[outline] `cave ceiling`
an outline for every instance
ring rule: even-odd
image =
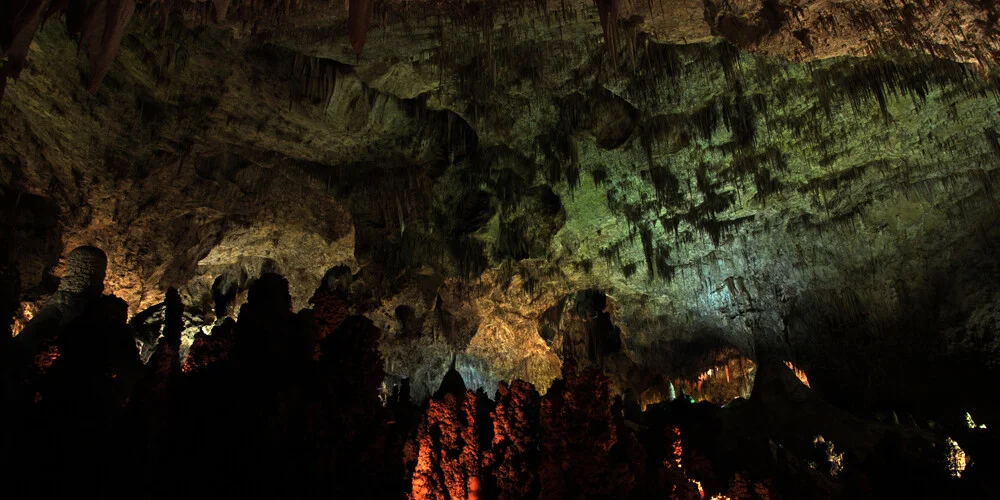
[[[485,386],[518,376],[547,387],[571,346],[587,298],[598,292],[622,342],[605,360],[620,387],[641,385],[649,370],[684,371],[675,361],[681,345],[731,345],[753,358],[772,354],[807,367],[814,385],[837,397],[870,389],[870,380],[837,377],[857,365],[895,389],[916,371],[867,353],[902,350],[915,359],[948,354],[947,368],[973,356],[992,356],[998,325],[996,185],[1000,155],[998,8],[990,1],[691,0],[522,2],[470,1],[231,2],[23,1],[1,33],[8,82],[0,107],[0,178],[5,229],[27,303],[43,303],[59,278],[61,258],[78,245],[99,245],[109,256],[108,290],[129,302],[133,314],[161,301],[167,286],[178,287],[192,311],[210,311],[212,285],[220,275],[240,291],[261,271],[277,271],[288,277],[296,307],[303,307],[329,269],[346,265],[358,307],[390,334],[382,345],[389,374],[414,377],[432,390],[457,351],[466,380]]]

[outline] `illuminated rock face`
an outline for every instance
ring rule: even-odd
[[[108,252],[107,290],[127,300],[132,315],[162,301],[165,287],[176,286],[189,307],[207,318],[221,276],[237,312],[254,280],[271,271],[287,277],[293,309],[302,309],[329,268],[346,268],[344,314],[363,314],[386,333],[380,346],[390,382],[410,377],[415,400],[430,396],[457,351],[458,368],[471,388],[493,392],[501,380],[526,379],[544,392],[570,355],[583,365],[603,367],[617,392],[631,391],[646,403],[678,386],[691,394],[724,378],[733,385],[732,348],[754,362],[764,357],[794,361],[815,388],[842,404],[863,407],[925,404],[933,388],[962,388],[995,353],[998,307],[995,192],[999,151],[996,9],[992,2],[862,2],[682,1],[666,6],[582,0],[529,8],[519,2],[484,2],[481,9],[455,10],[447,3],[352,2],[352,12],[325,2],[173,2],[188,24],[230,21],[196,29],[130,13],[131,2],[114,2],[113,16],[82,26],[53,16],[33,34],[39,11],[1,17],[0,44],[8,58],[1,77],[12,76],[0,105],[0,227],[11,234],[24,298],[40,303],[53,293],[66,249],[95,244]],[[66,29],[84,34],[84,62]],[[582,297],[604,297],[601,306],[586,306]],[[740,392],[725,384],[721,400]]]
[[[94,247],[85,246],[76,248],[68,254],[65,274],[59,285],[58,292],[66,294],[74,294],[96,296],[103,293],[107,267],[107,257],[103,251]]]
[[[496,465],[495,474],[497,497],[502,499],[531,498],[537,496],[540,488],[538,470],[540,460],[539,447],[539,437],[535,431],[539,424],[540,398],[532,386],[525,381],[515,381],[509,384],[501,383],[496,394],[496,407],[492,415],[493,429],[492,453]]]
[[[477,405],[482,403],[483,399],[477,397],[476,392],[468,391],[459,394],[447,393],[431,400],[422,423],[418,431],[419,454],[412,482],[412,496],[417,499],[462,498],[480,498],[483,478],[482,468],[485,459],[479,448],[479,426],[487,422],[477,422]]]
[[[445,390],[447,383],[429,402],[417,435],[418,456],[412,478],[413,498],[593,498],[607,495],[628,499],[635,491],[668,492],[694,484],[681,469],[681,450],[679,436],[670,449],[675,455],[654,466],[653,473],[672,470],[656,484],[647,484],[646,468],[647,454],[632,430],[625,428],[620,405],[613,404],[609,379],[592,369],[579,372],[569,363],[563,374],[543,398],[526,382],[501,383],[494,403],[481,393],[457,389]],[[681,495],[682,498],[698,498],[699,488]]]

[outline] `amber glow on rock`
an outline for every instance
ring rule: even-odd
[[[627,498],[635,491],[660,491],[677,500],[702,500],[709,497],[705,487],[718,488],[711,461],[695,450],[684,450],[681,428],[669,424],[654,430],[662,447],[645,448],[644,441],[651,436],[621,420],[621,407],[614,401],[609,379],[598,371],[567,366],[545,396],[540,396],[533,386],[523,381],[501,383],[494,403],[480,392],[456,391],[437,395],[430,400],[421,420],[413,448],[416,452],[409,493],[413,499],[434,499],[494,497],[504,499],[531,498]],[[644,465],[653,451],[659,454],[652,469]],[[742,486],[744,481],[738,476],[733,482]],[[741,490],[751,491],[748,483]]]
[[[946,441],[948,447],[947,454],[947,458],[948,468],[951,475],[956,478],[961,478],[964,471],[966,470],[968,462],[967,456],[958,443],[949,437]]]
[[[673,384],[696,401],[706,401],[721,405],[738,398],[748,398],[753,387],[756,365],[753,361],[734,350],[727,350],[718,356],[716,365],[699,374],[695,379],[674,379]]]
[[[785,361],[785,365],[794,372],[795,375],[800,381],[804,385],[811,388],[808,378],[805,372],[797,367],[790,361]]]
[[[40,373],[45,373],[59,357],[60,353],[57,345],[48,345],[34,357],[35,365],[38,369]]]
[[[20,314],[16,314],[12,327],[12,336],[16,337],[32,319],[37,311],[37,306],[33,303],[26,302],[21,304]]]

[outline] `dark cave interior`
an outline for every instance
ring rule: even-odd
[[[0,4],[0,315],[7,334],[0,336],[0,467],[3,498],[324,498],[501,499],[624,498],[735,499],[992,497],[1000,486],[996,428],[1000,428],[1000,177],[1000,8],[993,0],[659,0],[344,0],[8,0]]]

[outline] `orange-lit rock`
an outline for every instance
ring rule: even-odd
[[[39,353],[34,357],[34,364],[40,373],[45,373],[59,357],[59,350],[57,345],[53,343],[50,343],[45,345]]]
[[[539,494],[538,471],[539,461],[538,442],[539,414],[541,398],[530,383],[518,380],[509,383],[501,382],[498,386],[495,409],[492,415],[494,431],[492,446],[493,456],[496,462],[495,475],[498,498],[503,499],[533,498]]]
[[[483,456],[479,447],[476,392],[468,391],[464,394],[445,393],[431,400],[418,431],[419,448],[416,468],[413,475],[411,493],[415,499],[471,498],[480,494]]]
[[[667,450],[668,454],[664,458],[662,467],[659,471],[657,479],[657,490],[664,492],[671,492],[672,497],[684,500],[696,500],[704,498],[705,493],[700,482],[689,477],[683,463],[684,450],[681,440],[681,429],[670,425],[664,431],[666,435]]]
[[[610,471],[609,452],[616,442],[616,429],[611,413],[611,393],[610,380],[596,369],[590,368],[578,372],[573,363],[564,363],[563,378],[552,386],[543,398],[540,417],[542,464],[539,472],[542,490],[540,498],[547,499],[575,497],[579,496],[588,497],[610,494],[614,483],[609,476]],[[587,435],[587,440],[578,437]]]
[[[804,371],[798,368],[790,361],[785,361],[785,365],[790,369],[791,369],[800,382],[807,387],[811,387],[809,383],[808,377]]]
[[[701,373],[694,379],[676,379],[672,382],[686,394],[691,396],[697,401],[707,401],[717,404],[725,404],[737,398],[748,398],[752,388],[755,375],[756,367],[754,362],[735,349],[724,349],[715,356],[715,365]]]

